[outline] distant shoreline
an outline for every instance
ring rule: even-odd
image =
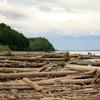
[[[100,50],[55,50],[58,51],[100,51]]]
[[[61,52],[61,53],[65,52],[69,51],[68,52],[72,54],[86,54],[86,56],[89,52],[96,55],[100,55],[100,50],[67,50],[67,51],[55,51],[57,52]]]

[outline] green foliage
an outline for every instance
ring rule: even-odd
[[[0,44],[0,51],[9,51],[10,50],[9,46]]]
[[[31,38],[29,39],[24,36],[22,36],[24,35],[14,30],[9,26],[5,25],[7,24],[1,23],[0,26],[0,44],[4,45],[0,47],[2,48],[0,49],[7,48],[5,49],[9,50],[8,48],[12,49],[10,50],[22,51],[26,50],[35,51],[53,51],[55,50],[51,43],[46,39],[44,38],[38,37],[40,38]]]
[[[48,40],[44,38],[39,37],[37,38],[31,38],[29,39],[30,43],[30,50],[33,51],[54,51],[55,50],[53,46]]]
[[[0,26],[0,43],[4,45],[8,45],[11,50],[17,50],[21,51],[26,50],[29,48],[29,41],[26,37],[22,36],[24,35],[12,29],[10,29],[12,28],[3,23],[1,23]]]

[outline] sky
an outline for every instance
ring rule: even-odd
[[[25,36],[30,37],[46,37],[54,46],[57,50],[100,50],[100,4],[100,0],[0,0],[0,23],[5,23],[8,25],[9,25],[16,30],[24,34]]]

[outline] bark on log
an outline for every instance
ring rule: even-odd
[[[64,57],[64,53],[46,53],[41,57],[44,58],[63,58]]]
[[[69,78],[72,79],[82,79],[93,78],[94,76],[95,75],[90,75],[82,73],[81,72],[80,76],[73,76]]]
[[[37,63],[39,62],[35,63],[30,63],[26,64],[29,65],[27,67],[39,68],[40,67],[45,66],[43,65],[47,64],[47,62]]]
[[[39,58],[35,57],[31,58],[27,57],[11,57],[7,58],[10,60],[23,61],[64,61],[66,59],[62,58],[40,58],[42,57]]]
[[[36,62],[38,63],[31,63],[25,62],[21,62],[19,63],[0,63],[0,67],[6,67],[10,68],[13,67],[20,68],[31,67],[35,68],[44,66],[46,63],[47,62],[40,63]]]
[[[0,73],[11,73],[24,72],[37,72],[41,69],[39,68],[8,68],[4,67],[6,68],[0,68]]]
[[[81,54],[70,54],[69,56],[72,58],[76,58],[81,56]]]
[[[13,73],[7,74],[1,73],[0,76],[0,80],[6,80],[11,79],[15,79],[27,77],[29,78],[32,77],[49,77],[47,76],[54,77],[62,77],[66,76],[70,74],[75,74],[79,72],[75,71],[67,71],[57,72],[53,71],[55,72],[29,72],[17,73]]]
[[[17,61],[5,60],[0,60],[0,63],[21,63],[21,61]],[[23,63],[24,63],[24,62],[23,61]]]

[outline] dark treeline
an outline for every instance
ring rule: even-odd
[[[11,50],[22,51],[29,51],[27,50],[32,51],[54,51],[54,49],[51,43],[48,43],[50,42],[46,39],[44,38],[33,38],[29,39],[24,36],[23,34],[18,32],[14,30],[9,26],[3,23],[1,23],[0,26],[0,44],[4,45],[8,45]]]
[[[12,28],[3,23],[1,23],[0,26],[0,43],[4,45],[9,45],[9,48],[12,50],[23,50],[21,51],[26,50],[27,50],[27,49],[29,46],[29,42],[27,38],[23,36],[24,35],[12,29],[10,29]]]

